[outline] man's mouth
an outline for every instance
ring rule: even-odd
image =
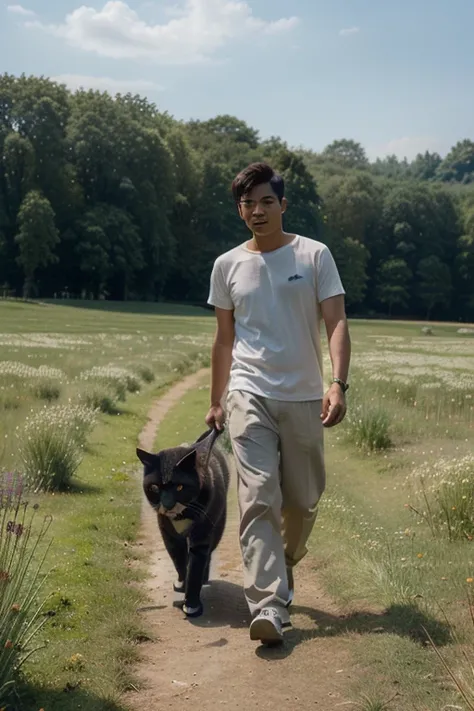
[[[253,225],[254,224],[256,226],[263,225],[267,223],[266,219],[261,221],[254,221]]]

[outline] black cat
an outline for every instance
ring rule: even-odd
[[[136,452],[144,467],[143,487],[147,500],[157,513],[158,524],[164,543],[178,573],[178,581],[174,586],[174,590],[185,594],[183,610],[188,617],[197,617],[202,614],[201,591],[202,585],[208,582],[211,555],[220,542],[225,527],[227,506],[227,495],[230,477],[227,459],[219,447],[214,445],[220,431],[212,429],[203,434],[190,446],[183,445],[162,450],[155,455],[137,448]]]

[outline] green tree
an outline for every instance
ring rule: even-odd
[[[287,148],[285,144],[274,141],[271,146],[267,144],[265,148],[271,151],[265,158],[269,160],[272,165],[282,176],[285,182],[285,192],[288,202],[288,225],[292,231],[316,239],[320,231],[320,200],[316,184],[307,167],[302,157]]]
[[[334,231],[344,237],[350,237],[364,245],[367,234],[373,227],[381,208],[381,197],[379,189],[370,174],[360,172],[350,171],[341,176],[334,176],[327,181],[322,190],[322,196],[324,204],[324,213],[327,218],[327,224],[329,229]]]
[[[442,162],[441,156],[437,153],[431,153],[427,151],[423,154],[419,153],[410,165],[409,169],[410,173],[415,179],[424,180],[432,180],[436,177],[437,171]]]
[[[367,158],[365,150],[360,143],[350,139],[342,139],[334,141],[325,148],[322,154],[325,158],[340,164],[346,168],[364,168],[368,166],[369,162]]]
[[[392,154],[382,159],[378,157],[371,166],[372,172],[385,178],[402,180],[407,178],[410,170],[410,166],[406,158],[400,161],[396,155]]]
[[[6,136],[3,146],[3,170],[6,202],[5,203],[8,210],[8,216],[11,222],[15,222],[17,213],[24,198],[29,191],[34,188],[35,180],[35,166],[36,160],[34,148],[28,138],[24,138],[17,133],[11,132]]]
[[[391,258],[384,262],[380,266],[377,275],[377,281],[376,294],[379,301],[389,307],[388,308],[389,317],[392,315],[393,306],[398,305],[404,308],[408,305],[409,297],[409,284],[412,274],[407,264],[403,259],[395,258]]]
[[[454,261],[454,271],[456,282],[456,288],[453,295],[456,312],[456,320],[463,317],[469,321],[474,321],[474,290],[473,286],[474,282],[474,200],[471,208],[468,201],[464,206],[463,223],[464,233],[458,238],[456,254]]]
[[[35,274],[40,267],[45,266],[57,260],[54,250],[59,241],[59,235],[55,225],[55,215],[50,203],[39,191],[32,191],[25,197],[18,214],[19,231],[15,238],[19,251],[18,262],[22,268],[24,276],[23,297],[28,298],[32,292]]]
[[[441,181],[452,181],[466,183],[474,182],[474,142],[468,139],[466,139],[457,143],[451,150],[442,162],[437,171],[437,175]]]
[[[368,277],[367,272],[367,266],[369,255],[367,248],[362,244],[356,240],[346,236],[342,241],[337,241],[332,250],[346,293],[346,302],[349,308],[363,303],[366,294]]]
[[[438,304],[444,304],[448,309],[451,293],[451,273],[449,267],[436,256],[432,255],[419,261],[417,272],[418,286],[418,292],[419,296],[426,308],[426,318],[429,319],[433,308]]]

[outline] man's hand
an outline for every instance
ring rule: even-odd
[[[323,426],[329,428],[341,423],[345,416],[347,410],[345,396],[340,387],[337,383],[334,383],[326,393],[323,399],[321,418]]]
[[[212,405],[209,410],[207,415],[205,419],[206,424],[211,428],[215,427],[219,431],[224,428],[225,420],[225,413],[221,405]]]

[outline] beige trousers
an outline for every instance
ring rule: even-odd
[[[288,600],[288,584],[286,568],[295,566],[307,553],[306,543],[315,523],[318,503],[325,489],[324,436],[320,417],[322,401],[288,402],[267,399],[244,391],[230,391],[227,400],[227,412],[228,428],[236,463],[238,478],[238,496],[240,515],[240,542],[244,567],[244,590],[250,611],[253,615],[268,604],[286,607]]]

